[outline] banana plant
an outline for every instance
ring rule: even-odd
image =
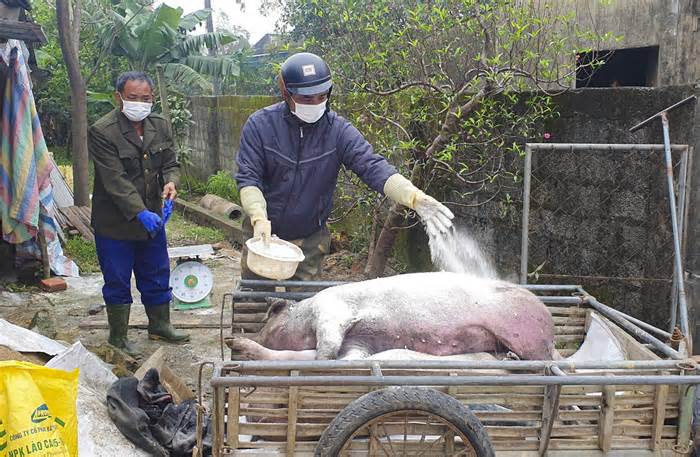
[[[161,66],[168,85],[181,91],[186,90],[210,93],[213,88],[209,78],[226,78],[237,77],[240,73],[239,61],[231,56],[217,56],[207,55],[208,51],[218,49],[240,38],[227,32],[191,34],[197,27],[208,19],[212,12],[206,9],[199,10],[184,16],[182,8],[174,8],[163,3],[154,9],[135,0],[122,0],[117,7],[110,11],[111,16],[105,21],[100,35],[104,45],[112,54],[125,57],[133,69],[155,74],[156,67]]]

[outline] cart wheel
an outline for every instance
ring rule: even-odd
[[[316,457],[354,456],[358,455],[379,456],[431,456],[494,457],[494,452],[489,438],[483,426],[471,411],[454,398],[433,389],[414,387],[397,387],[370,392],[351,403],[338,414],[322,434],[315,452]]]

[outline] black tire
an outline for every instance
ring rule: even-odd
[[[430,388],[412,387],[395,387],[371,392],[362,396],[348,405],[336,416],[323,433],[316,448],[315,457],[337,457],[347,442],[368,423],[384,415],[405,411],[421,411],[442,419],[470,442],[477,457],[494,457],[495,453],[485,428],[470,410],[452,397]]]

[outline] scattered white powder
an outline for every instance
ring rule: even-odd
[[[431,258],[435,267],[442,271],[458,273],[464,273],[485,278],[499,278],[492,260],[486,256],[476,240],[475,241],[466,230],[455,227],[446,233],[429,238],[429,245],[431,253]]]

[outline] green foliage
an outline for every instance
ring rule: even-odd
[[[240,205],[240,197],[238,191],[236,182],[229,171],[221,170],[208,178],[205,189],[207,193],[211,193]]]
[[[79,236],[71,236],[66,239],[64,250],[66,256],[76,262],[82,274],[83,273],[91,273],[100,271],[99,263],[97,257],[95,243],[86,240]]]
[[[576,62],[575,50],[613,39],[611,35],[601,35],[582,29],[568,5],[554,6],[547,2],[524,2],[513,0],[439,0],[432,2],[412,0],[269,0],[266,6],[281,8],[283,21],[291,28],[290,39],[305,42],[306,48],[323,56],[334,71],[335,93],[343,93],[342,105],[335,99],[335,109],[344,113],[368,138],[378,152],[386,157],[418,186],[445,199],[449,206],[477,206],[493,200],[504,201],[502,215],[506,215],[521,184],[520,168],[524,142],[542,139],[545,123],[557,115],[550,96],[572,87],[577,67],[599,65],[600,62]],[[346,205],[363,205],[372,200],[368,190],[354,178],[342,176],[338,199]]]
[[[52,145],[67,145],[69,140],[71,119],[70,112],[70,88],[67,72],[59,44],[54,5],[50,2],[39,1],[32,4],[31,17],[43,28],[48,40],[47,44],[36,50],[37,62],[40,69],[34,76],[35,82],[34,92],[36,104],[42,120],[42,126],[47,142]],[[91,16],[99,11],[107,11],[111,6],[110,0],[83,0],[83,21],[80,38],[80,54],[81,72],[86,78],[93,74],[88,86],[88,122],[93,122],[113,108],[104,97],[95,97],[94,94],[111,93],[117,75],[128,68],[127,62],[121,58],[110,56],[102,56],[102,50],[99,44],[98,32]]]
[[[134,0],[121,0],[113,10],[99,18],[100,38],[102,45],[109,49],[113,55],[124,57],[133,69],[154,73],[157,65],[161,65],[169,84],[176,90],[203,93],[211,93],[212,87],[209,77],[221,78],[236,76],[240,73],[238,60],[229,56],[217,57],[206,55],[206,51],[219,49],[238,40],[238,37],[228,32],[217,32],[194,35],[187,34],[212,15],[211,10],[200,10],[184,16],[182,8],[174,8],[162,3],[153,9]]]

